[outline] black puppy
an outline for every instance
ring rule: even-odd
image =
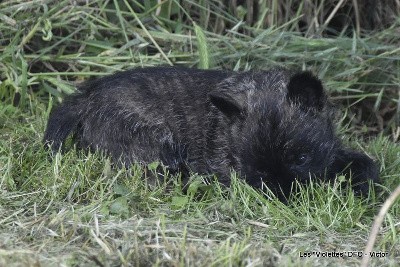
[[[52,111],[44,138],[45,143],[51,145],[53,150],[58,151],[68,136],[72,133],[79,147],[104,151],[116,161],[129,165],[135,161],[146,164],[159,160],[173,172],[209,174],[216,174],[222,184],[230,185],[230,170],[235,169],[250,185],[260,188],[263,182],[280,197],[288,197],[295,179],[304,183],[311,177],[331,180],[339,173],[351,173],[355,190],[364,193],[368,193],[368,180],[378,181],[377,165],[367,155],[343,147],[336,136],[332,118],[332,109],[321,82],[309,72],[294,73],[281,69],[256,72],[238,72],[162,67],[129,70],[87,82],[74,94],[66,98],[63,103]]]

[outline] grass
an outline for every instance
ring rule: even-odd
[[[292,31],[300,17],[295,17],[269,27],[257,22],[252,26],[240,21],[240,14],[234,15],[223,10],[217,1],[166,1],[161,5],[149,0],[142,6],[136,1],[102,1],[78,2],[46,1],[2,1],[0,7],[0,266],[218,266],[357,266],[362,260],[358,257],[303,257],[308,252],[361,252],[365,247],[373,219],[386,197],[400,182],[399,110],[400,54],[398,47],[398,23],[367,35],[340,35],[333,38],[303,35]],[[108,159],[100,155],[71,151],[51,157],[43,148],[41,141],[50,108],[66,94],[73,92],[75,84],[85,79],[133,67],[171,64],[203,68],[224,68],[241,70],[279,66],[314,70],[325,83],[339,109],[339,132],[345,143],[369,154],[379,161],[382,184],[378,192],[372,192],[369,198],[362,199],[340,186],[340,177],[331,185],[310,184],[285,205],[269,194],[254,190],[245,184],[234,173],[232,188],[225,188],[195,175],[187,193],[183,192],[178,177],[168,177],[165,183],[154,185],[147,183],[144,166],[134,165],[129,170],[113,168]],[[386,216],[373,251],[389,252],[386,257],[372,259],[372,266],[396,266],[400,260],[400,208],[398,200]],[[259,12],[267,16],[269,11],[265,9]],[[148,168],[154,171],[158,165],[154,164]],[[273,21],[279,21],[276,13]]]

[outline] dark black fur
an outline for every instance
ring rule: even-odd
[[[263,182],[279,195],[288,196],[293,182],[296,178],[301,182],[307,181],[311,175],[329,180],[339,173],[352,173],[356,191],[368,193],[368,180],[378,181],[377,165],[366,155],[343,147],[336,136],[331,116],[332,110],[321,82],[309,72],[292,73],[282,69],[273,69],[268,71],[239,73],[225,71],[159,67],[130,70],[87,82],[79,88],[79,92],[66,98],[64,102],[52,111],[44,138],[45,144],[51,144],[54,151],[59,150],[66,138],[72,133],[79,147],[103,150],[114,159],[128,165],[134,162],[148,163],[159,160],[173,172],[216,174],[222,184],[229,185],[231,169],[237,170],[251,186],[260,187]]]

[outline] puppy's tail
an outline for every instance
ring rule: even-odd
[[[57,152],[61,147],[63,143],[70,134],[75,131],[79,123],[79,109],[75,108],[72,103],[65,102],[54,109],[50,114],[46,130],[44,136],[43,141],[46,147],[51,147],[52,151]]]

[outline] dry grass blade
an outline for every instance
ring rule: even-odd
[[[379,233],[379,229],[383,221],[383,220],[389,209],[400,195],[400,184],[395,190],[389,197],[385,202],[381,208],[378,215],[377,216],[374,221],[368,241],[365,249],[363,255],[362,264],[361,262],[361,267],[367,267],[369,263],[370,258],[369,253],[372,250],[378,234]]]

